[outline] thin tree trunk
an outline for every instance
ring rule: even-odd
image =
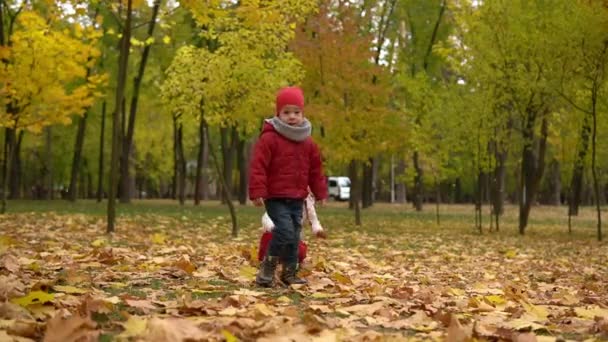
[[[122,182],[120,200],[123,204],[130,202],[131,192],[130,158],[132,150],[132,144],[134,132],[137,108],[140,90],[147,62],[152,44],[146,44],[143,51],[137,75],[134,79],[133,88],[133,94],[131,100],[128,122],[127,132],[122,147],[121,174],[121,184]],[[152,17],[148,24],[147,38],[153,38],[154,30],[157,21],[156,19],[158,15],[162,0],[155,0],[152,11]]]
[[[521,200],[519,210],[519,234],[524,235],[528,222],[529,214],[532,206],[536,198],[538,187],[544,171],[544,160],[546,149],[546,144],[548,132],[548,122],[545,113],[543,116],[541,126],[541,134],[537,155],[534,150],[534,143],[535,139],[534,126],[536,113],[531,112],[535,109],[528,110],[528,118],[526,124],[522,132],[523,136],[524,144],[522,155],[522,160],[521,195]]]
[[[577,216],[579,207],[581,200],[582,186],[584,170],[584,162],[587,154],[591,129],[592,114],[588,113],[585,113],[580,133],[580,139],[576,155],[573,172],[570,184],[569,205],[568,213],[572,216]]]
[[[363,171],[363,175],[361,185],[362,183],[362,193],[361,200],[362,208],[367,208],[371,206],[371,200],[373,184],[373,158],[369,158],[367,163],[362,164]]]
[[[362,223],[361,218],[361,210],[360,206],[361,194],[361,186],[359,181],[358,172],[358,161],[352,160],[349,167],[349,171],[351,179],[351,195],[353,207],[355,215],[355,224],[360,227]]]
[[[10,174],[10,178],[9,187],[10,185],[9,199],[19,199],[21,191],[20,187],[21,183],[21,158],[20,153],[21,145],[23,138],[24,132],[22,129],[17,137],[16,131],[14,134],[14,143],[12,147],[14,149],[13,156],[11,163]]]
[[[104,167],[104,147],[105,143],[104,138],[105,133],[106,111],[106,101],[102,101],[102,105],[101,122],[99,150],[98,176],[97,193],[97,202],[100,203],[104,197],[103,194],[104,193],[103,189]]]
[[[46,178],[45,182],[48,189],[46,195],[46,199],[49,200],[53,199],[54,195],[53,167],[52,144],[52,126],[47,126],[45,130],[46,143],[45,146],[46,150],[45,151],[45,162],[47,171]]]
[[[239,172],[239,180],[238,199],[240,204],[244,206],[247,202],[248,186],[248,165],[245,151],[247,146],[246,141],[239,138],[237,148],[237,161]]]
[[[406,203],[407,199],[407,190],[405,182],[402,180],[396,182],[396,203]],[[406,165],[405,160],[400,156],[395,172],[397,177],[405,175]]]
[[[436,197],[436,220],[437,226],[440,226],[440,206],[441,198],[440,187],[440,183],[436,180],[435,179]]]
[[[88,109],[80,119],[78,123],[78,128],[74,148],[73,160],[71,170],[70,182],[68,192],[68,200],[72,202],[76,202],[77,186],[77,175],[80,168],[82,151],[84,141],[86,126],[86,122],[88,114]]]
[[[199,205],[201,200],[203,187],[203,163],[206,143],[205,138],[205,119],[204,121],[202,110],[201,111],[201,117],[199,125],[199,149],[197,158],[196,177],[195,183],[194,204]]]
[[[171,199],[177,199],[178,179],[179,167],[178,144],[178,123],[179,115],[174,114],[173,117],[173,172],[171,188]]]
[[[209,145],[209,149],[212,161],[215,167],[216,172],[219,179],[222,184],[223,193],[230,212],[232,224],[232,236],[237,237],[239,232],[237,223],[236,210],[232,202],[231,197],[230,191],[228,191],[229,187],[227,186],[224,178],[223,173],[220,167],[218,159],[212,146],[209,137],[208,127],[205,127],[205,131],[206,139]]]
[[[110,176],[107,216],[107,232],[112,233],[115,229],[116,194],[118,183],[118,169],[119,157],[121,152],[120,145],[120,140],[122,136],[121,128],[122,126],[120,115],[124,112],[124,96],[127,73],[131,34],[132,8],[132,0],[127,0],[127,7],[126,20],[124,26],[119,57],[116,96],[115,101],[116,107],[113,113],[113,129]]]
[[[186,172],[186,163],[183,145],[183,127],[181,123],[179,123],[177,140],[177,144],[178,150],[177,149],[178,157],[178,197],[180,205],[184,205],[185,201]]]
[[[394,154],[391,154],[390,165],[390,203],[395,203],[395,171],[394,158]]]
[[[2,185],[1,202],[0,210],[0,214],[6,213],[7,201],[8,187],[10,171],[12,168],[12,162],[14,158],[15,152],[15,144],[11,143],[11,134],[14,138],[15,131],[6,127],[5,132],[5,160],[3,176],[4,177]]]
[[[596,81],[594,84],[592,95],[592,114],[593,118],[592,141],[592,158],[591,165],[595,197],[597,217],[597,235],[598,241],[602,241],[603,238],[602,233],[601,208],[599,186],[597,174],[596,163],[597,149],[596,151],[597,137],[597,98],[598,86]]]
[[[424,190],[423,183],[423,171],[419,159],[419,152],[415,150],[413,157],[414,168],[416,173],[414,180],[414,206],[417,211],[422,211],[423,194]]]
[[[561,204],[561,177],[560,164],[558,160],[554,158],[551,163],[550,169],[549,188],[549,193],[548,204],[558,206]]]

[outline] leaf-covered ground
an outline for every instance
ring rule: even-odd
[[[362,228],[353,228],[348,210],[321,212],[321,219],[329,234],[328,240],[309,240],[310,258],[302,271],[311,284],[302,287],[262,289],[252,284],[258,264],[255,258],[259,231],[254,220],[259,213],[254,211],[244,221],[240,238],[230,239],[228,217],[213,215],[202,219],[191,216],[129,215],[120,217],[115,235],[106,237],[104,218],[96,215],[44,213],[13,213],[0,218],[0,341],[94,341],[98,340],[192,341],[249,340],[272,341],[313,341],[450,340],[508,340],[523,341],[608,339],[608,245],[593,241],[593,230],[587,227],[570,237],[564,225],[551,223],[531,227],[529,236],[519,237],[508,220],[500,233],[474,234],[471,222],[448,214],[438,228],[432,219],[417,219],[415,215],[399,216],[394,209],[369,215]],[[550,222],[555,213],[538,214],[538,220]]]

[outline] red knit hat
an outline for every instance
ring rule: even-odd
[[[287,105],[294,105],[300,107],[302,110],[304,106],[304,95],[302,89],[298,87],[285,87],[280,89],[276,97],[276,115],[278,115],[282,108]]]

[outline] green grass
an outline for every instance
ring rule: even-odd
[[[371,235],[398,233],[404,229],[423,232],[437,227],[435,204],[426,204],[422,212],[414,211],[410,204],[400,205],[396,204],[378,203],[371,208],[362,210],[363,229],[354,225],[354,212],[348,209],[348,204],[344,202],[330,202],[324,207],[318,209],[322,224],[331,232],[332,227],[349,232],[358,232],[362,230]],[[137,215],[143,224],[150,223],[145,220],[155,220],[158,215],[189,221],[191,229],[197,229],[197,222],[214,222],[221,226],[230,225],[230,215],[227,207],[216,201],[205,201],[199,206],[194,206],[190,200],[183,206],[172,200],[134,200],[129,204],[117,204],[117,217],[122,219]],[[594,235],[596,230],[596,215],[593,207],[582,207],[579,216],[573,218],[572,223],[574,234],[567,234],[567,209],[564,205],[560,207],[541,206],[532,208],[527,232],[529,236],[539,233],[543,235],[575,237],[581,235],[587,238]],[[54,212],[58,214],[83,214],[98,218],[106,218],[107,201],[98,203],[94,200],[82,200],[72,203],[62,200],[43,201],[25,200],[17,200],[8,202],[8,213],[35,212],[33,213]],[[439,228],[446,233],[463,233],[477,234],[474,225],[474,205],[440,205],[441,224]],[[260,225],[260,218],[264,210],[250,205],[243,206],[235,203],[239,230],[257,229]],[[507,205],[500,223],[502,232],[509,235],[517,235],[518,209],[516,205]],[[489,228],[491,218],[489,214],[490,207],[486,205],[483,209],[483,225],[486,232]],[[538,225],[549,229],[537,230]],[[608,208],[602,208],[605,214]]]

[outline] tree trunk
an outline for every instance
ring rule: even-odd
[[[554,158],[551,163],[550,168],[549,189],[548,204],[552,205],[557,206],[561,205],[561,175],[560,164],[558,160]]]
[[[23,138],[24,132],[22,129],[17,137],[15,130],[14,132],[12,149],[14,148],[12,162],[11,160],[10,176],[9,187],[10,185],[9,199],[19,199],[21,191],[20,192],[21,178],[21,164],[20,151],[21,145]]]
[[[103,189],[104,167],[104,144],[105,146],[104,137],[105,133],[106,111],[106,101],[103,101],[102,106],[100,135],[99,152],[98,173],[97,196],[97,201],[98,203],[102,201],[104,192]]]
[[[415,151],[413,157],[413,161],[416,174],[415,173],[414,186],[414,206],[417,211],[422,211],[423,195],[424,188],[423,185],[423,171],[419,159],[419,151]]]
[[[82,150],[84,142],[85,133],[86,127],[86,122],[88,114],[88,109],[80,119],[78,123],[77,133],[74,148],[73,160],[71,170],[70,182],[68,192],[68,200],[72,202],[76,202],[77,186],[77,175],[80,168]]]
[[[132,8],[132,0],[127,0],[127,7],[126,20],[124,26],[118,64],[118,72],[116,94],[115,101],[116,107],[113,113],[113,127],[109,190],[107,216],[107,232],[112,233],[115,229],[115,212],[116,194],[118,183],[118,169],[119,157],[121,152],[120,145],[120,140],[122,136],[121,128],[122,126],[121,119],[121,115],[124,111],[125,88],[127,73],[131,34]]]
[[[205,119],[204,121],[202,110],[201,111],[201,118],[199,124],[199,149],[197,159],[196,176],[195,183],[194,204],[199,205],[201,200],[203,189],[203,166],[204,159],[206,142],[205,139]]]
[[[580,138],[576,155],[570,186],[568,206],[569,207],[568,212],[569,216],[577,216],[579,207],[581,202],[581,198],[585,161],[591,133],[591,115],[585,113],[580,133]]]
[[[440,183],[436,180],[435,179],[436,197],[436,201],[435,199],[436,205],[436,220],[437,226],[440,226],[440,206],[441,198],[440,187]]]
[[[239,180],[238,199],[240,204],[244,206],[247,202],[248,188],[248,161],[246,153],[247,145],[245,140],[239,138],[237,148],[237,161],[239,172]]]
[[[360,227],[362,223],[361,218],[360,202],[361,198],[361,185],[359,181],[358,172],[358,161],[352,160],[349,167],[349,172],[351,179],[351,195],[353,207],[355,215],[355,224]]]
[[[46,194],[46,199],[51,201],[54,197],[53,163],[52,146],[52,126],[47,126],[45,130],[46,143],[45,146],[45,157],[46,171],[47,169],[45,183],[48,190]]]
[[[177,199],[178,178],[179,170],[179,165],[178,142],[178,125],[179,115],[174,114],[173,117],[173,172],[171,188],[171,199]]]
[[[121,173],[121,192],[120,199],[122,203],[129,203],[131,196],[131,189],[130,158],[132,150],[132,144],[134,132],[137,108],[141,85],[145,71],[146,66],[152,44],[146,44],[144,48],[139,66],[138,73],[134,79],[133,86],[133,93],[130,106],[127,131],[122,148],[122,158],[120,167]],[[153,38],[154,30],[157,22],[157,18],[162,0],[155,0],[152,11],[152,17],[148,25],[147,38]]]
[[[405,181],[401,180],[396,183],[396,202],[404,204],[407,200],[407,190],[406,186]],[[405,175],[406,165],[405,161],[402,156],[398,161],[395,173],[397,177]]]
[[[177,135],[177,144],[178,166],[178,197],[180,205],[184,205],[185,201],[186,174],[186,163],[183,145],[183,127],[181,123],[179,125]]]
[[[371,207],[373,203],[374,183],[374,173],[375,163],[377,162],[376,158],[369,158],[368,163],[363,165],[362,193],[362,208],[367,208]]]
[[[597,235],[598,241],[602,241],[603,237],[602,230],[601,207],[600,200],[600,195],[598,179],[597,174],[596,163],[597,149],[596,151],[597,139],[597,98],[599,89],[599,85],[595,81],[592,90],[592,114],[593,118],[592,141],[592,159],[591,164],[593,183],[594,190],[595,196],[597,219]]]
[[[205,131],[206,139],[209,145],[209,149],[213,163],[215,167],[216,172],[223,189],[225,199],[228,206],[231,217],[232,225],[232,236],[237,237],[239,232],[237,222],[236,210],[232,203],[230,190],[228,191],[229,188],[226,184],[223,174],[222,170],[220,168],[219,162],[214,149],[213,148],[210,141],[209,136],[208,128],[205,126]]]
[[[10,178],[10,172],[15,153],[15,131],[9,128],[5,128],[5,151],[4,149],[5,157],[5,162],[3,166],[3,177],[1,197],[0,214],[4,214],[6,211],[7,202],[8,186]]]
[[[535,137],[534,128],[536,116],[534,109],[529,109],[526,122],[522,132],[524,144],[522,154],[522,159],[520,191],[521,197],[519,208],[519,234],[524,235],[528,222],[529,214],[532,206],[535,202],[539,184],[544,170],[544,161],[548,131],[548,121],[545,113],[543,116],[541,126],[541,135],[537,154],[534,147]]]
[[[395,171],[394,160],[394,156],[395,155],[391,154],[390,165],[390,203],[395,203]]]
[[[231,193],[233,189],[232,174],[236,150],[236,143],[238,139],[238,133],[235,126],[231,127],[220,127],[221,148],[223,160],[223,177],[225,182],[221,184],[228,187],[227,191]],[[226,198],[223,195],[222,198],[222,203],[225,203]],[[229,132],[231,134],[231,138],[229,142]],[[222,196],[224,193],[224,191],[222,191]]]

